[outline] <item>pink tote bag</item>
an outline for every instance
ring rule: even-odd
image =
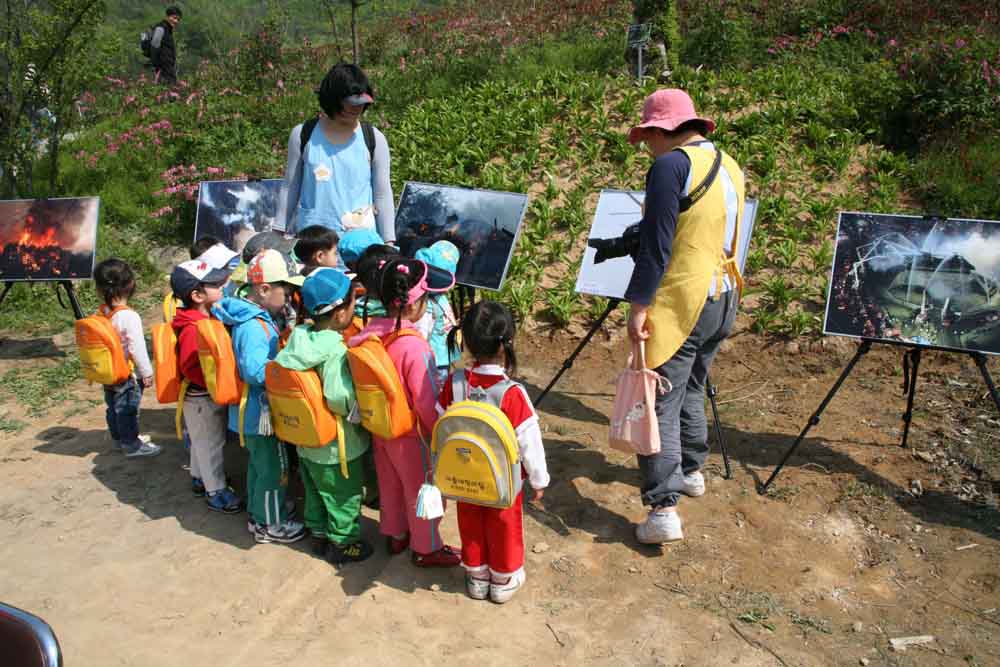
[[[646,368],[644,341],[634,343],[628,366],[618,377],[609,434],[610,446],[615,449],[647,456],[660,452],[660,438],[658,422],[655,412],[655,400],[657,392],[663,393],[669,390],[669,382],[654,371]]]

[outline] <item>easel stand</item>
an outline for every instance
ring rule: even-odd
[[[948,352],[970,355],[980,371],[992,400],[1000,413],[1000,395],[988,369],[986,355],[980,352],[918,346],[887,341],[874,341],[863,338],[856,352],[817,409],[810,418],[791,447],[786,452],[769,478],[758,490],[759,495],[765,493],[812,428],[820,422],[821,416],[857,363],[871,348],[873,342],[905,347],[903,355],[903,390],[907,396],[906,410],[903,415],[903,429],[901,446],[906,447],[911,424],[918,371],[923,349],[933,349]]]
[[[72,282],[68,280],[64,280],[54,283],[58,301],[63,308],[67,308],[58,289],[61,286],[65,291],[71,308],[77,320],[85,318],[83,312],[76,295]],[[0,306],[14,285],[16,281],[7,281],[3,290],[0,294]]]
[[[607,307],[578,345],[565,361],[552,379],[534,401],[535,408],[542,402],[562,376],[567,371],[572,367],[576,359],[593,337],[600,329],[605,321],[621,302],[622,300],[611,298]],[[715,433],[723,459],[725,470],[725,479],[732,479],[731,466],[724,440],[716,401],[717,387],[711,383],[710,378],[706,377],[706,393],[709,398],[713,414]]]

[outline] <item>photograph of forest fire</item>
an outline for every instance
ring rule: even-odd
[[[99,206],[99,198],[66,198],[62,199],[0,201],[0,281],[31,281],[87,279],[92,277],[96,245],[96,236]]]

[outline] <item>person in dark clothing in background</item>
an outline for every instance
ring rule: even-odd
[[[177,80],[176,71],[176,49],[173,37],[173,32],[183,16],[179,7],[171,6],[166,9],[166,18],[155,26],[150,45],[150,59],[154,70],[160,82],[171,85],[176,84]]]

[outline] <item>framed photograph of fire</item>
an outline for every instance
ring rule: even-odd
[[[285,219],[284,208],[286,199],[283,179],[265,179],[249,181],[208,181],[200,183],[195,229],[195,240],[207,235],[218,238],[234,251],[241,252],[248,239],[259,232],[274,230],[283,231]]]
[[[94,269],[99,211],[99,197],[0,201],[0,281],[51,281],[92,279]]]
[[[641,220],[644,191],[601,190],[594,219],[576,283],[576,289],[578,293],[622,300],[634,270],[634,253],[638,252],[638,225]],[[753,232],[758,204],[757,200],[746,198],[737,249],[737,258],[741,273],[744,269],[748,250]]]
[[[395,218],[397,242],[403,255],[412,257],[418,250],[441,240],[452,241],[459,249],[461,254],[456,273],[457,283],[471,287],[492,290],[501,289],[520,231],[529,196],[523,194],[408,182],[404,186]]]
[[[829,334],[1000,355],[1000,222],[852,212],[840,212],[835,251],[825,315],[824,333]]]

